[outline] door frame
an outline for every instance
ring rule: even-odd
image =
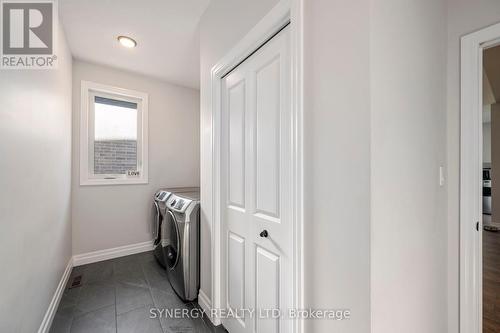
[[[221,97],[223,77],[282,29],[285,25],[290,24],[291,50],[291,106],[292,128],[292,193],[293,199],[292,222],[293,252],[292,256],[293,270],[293,300],[294,308],[303,309],[304,260],[303,251],[303,144],[303,0],[281,0],[238,44],[211,69],[211,99],[212,117],[211,121],[212,133],[211,144],[213,185],[212,190],[212,245],[211,249],[212,271],[212,309],[222,309],[221,293],[223,288],[222,283],[223,255],[222,251],[223,229],[221,218],[222,203],[221,199],[221,112],[222,102]],[[293,326],[293,333],[305,332],[303,320],[295,320]],[[221,324],[220,318],[211,318],[215,325]]]
[[[469,333],[482,333],[482,232],[478,232],[482,229],[482,129],[483,89],[482,85],[483,65],[483,50],[500,43],[500,23],[461,37],[461,65],[460,148],[460,332]]]

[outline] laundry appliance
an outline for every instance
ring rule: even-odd
[[[200,194],[199,188],[193,191],[185,192],[172,191],[166,202],[165,235],[170,238],[165,242],[166,246],[163,248],[163,252],[168,279],[173,289],[180,298],[185,301],[191,301],[197,298],[200,282]]]

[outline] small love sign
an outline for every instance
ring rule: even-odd
[[[140,171],[136,170],[127,170],[127,177],[139,177],[140,175]]]

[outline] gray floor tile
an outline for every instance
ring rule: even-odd
[[[186,304],[180,300],[171,288],[165,289],[161,289],[151,288],[151,292],[153,299],[154,305],[157,307],[161,307],[170,309],[178,307],[181,308],[189,308]]]
[[[199,333],[206,333],[210,332],[207,326],[203,322],[202,318],[192,318],[188,317],[184,318],[171,317],[167,315],[160,318],[160,321],[164,332],[173,333],[190,333],[194,332]],[[152,289],[153,300],[156,308],[163,309],[192,309],[192,307],[182,301],[171,291],[164,292],[166,291],[156,289]]]
[[[118,329],[117,330],[118,333],[163,333],[160,323],[159,319],[155,318],[150,318],[149,307],[143,307],[136,309],[120,315],[118,315],[117,320]]]
[[[208,329],[207,332],[216,333],[228,333],[222,325],[214,326],[209,317],[204,313],[203,314],[202,320],[205,325],[206,328]],[[190,302],[190,306],[201,310],[201,308],[197,301],[195,301],[191,303]]]
[[[99,282],[113,282],[113,262],[108,260],[108,261],[101,262],[88,265],[84,270],[83,273],[82,283],[85,284]]]
[[[50,329],[49,333],[70,333],[70,330],[72,321],[72,317],[69,317],[61,315],[57,313],[56,314],[52,323],[51,329]]]
[[[116,306],[112,305],[83,315],[74,319],[71,328],[71,333],[116,333],[116,324],[115,307]]]
[[[166,290],[170,289],[170,286],[165,269],[161,267],[158,263],[154,262],[149,262],[147,263],[143,263],[143,268],[144,274],[148,283],[150,287],[155,288],[161,290]]]
[[[209,329],[205,325],[201,319],[197,318],[198,319],[186,318],[168,318],[160,321],[165,333],[211,333]]]
[[[146,277],[157,278],[155,279],[167,277],[166,276],[166,272],[165,268],[161,267],[156,261],[149,261],[145,262],[142,262],[141,264],[146,275]]]
[[[154,256],[153,252],[144,252],[136,255],[138,259],[139,259],[141,263],[154,262],[156,262],[156,260]]]
[[[184,303],[177,296],[169,284],[165,269],[159,266],[151,252],[114,259],[94,264],[75,267],[72,271],[71,276],[83,275],[82,287],[65,290],[51,328],[51,333],[88,332],[97,333],[114,332],[161,333],[189,333],[226,332],[220,327],[216,328],[207,323],[201,318],[177,318],[165,317],[158,319],[150,319],[150,308],[169,309],[193,309],[199,306],[194,303]]]
[[[78,300],[78,298],[70,296],[68,296],[65,292],[62,297],[58,307],[57,314],[67,318],[73,318],[76,308]]]
[[[60,305],[56,313],[58,316],[66,318],[71,320],[72,319],[77,316],[84,314],[85,312],[78,309],[76,305],[71,305],[73,306],[70,306],[62,307]]]
[[[219,325],[215,327],[214,326],[213,332],[216,333],[227,333],[227,331],[224,327],[223,325]]]
[[[66,288],[63,293],[63,299],[65,299],[69,301],[75,301],[78,299],[81,289],[81,287],[77,287],[70,289]]]
[[[115,291],[114,284],[107,282],[100,282],[96,283],[90,283],[85,285],[81,287],[80,295],[77,304],[77,310],[84,313],[92,311],[111,305],[115,305]]]
[[[120,283],[135,286],[137,287],[148,288],[149,286],[144,275],[143,276],[142,271],[138,273],[121,274],[123,275],[121,275],[115,276],[114,280],[116,284]]]
[[[117,276],[125,275],[128,276],[143,276],[142,266],[141,261],[141,257],[135,256],[129,256],[121,258],[118,258],[113,261],[113,265],[114,275]]]
[[[72,271],[70,275],[70,279],[76,276],[81,275],[82,275],[88,265],[84,265],[80,266],[77,266],[73,267]]]
[[[152,305],[153,303],[149,288],[138,285],[131,284],[125,283],[117,283],[116,288],[116,300],[117,314],[119,315],[134,309],[148,305]]]
[[[198,333],[211,333],[212,331],[206,324],[203,320],[202,318],[195,318],[197,319],[193,319],[195,326],[196,329]]]
[[[67,289],[64,291],[61,299],[51,328],[51,332],[68,332],[72,321],[75,316],[83,314],[77,308],[77,304],[80,291],[80,288],[75,288],[71,289]]]

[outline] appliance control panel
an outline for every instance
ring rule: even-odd
[[[171,193],[172,192],[162,191],[164,190],[157,192],[155,196],[155,200],[161,202],[166,202],[169,197]]]
[[[183,213],[187,208],[191,202],[192,200],[187,199],[179,197],[173,194],[167,203],[167,207],[172,210]]]

